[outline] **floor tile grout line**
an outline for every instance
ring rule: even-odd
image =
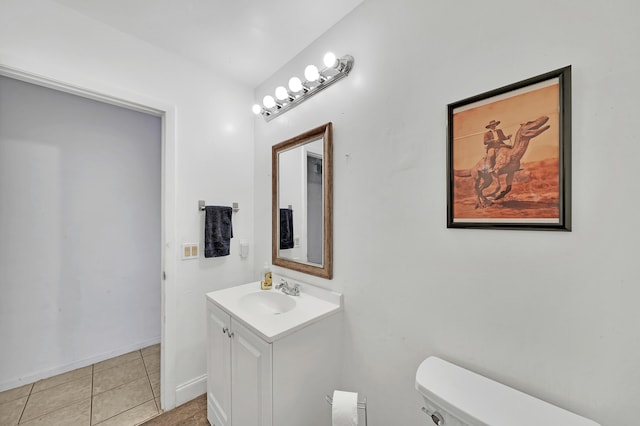
[[[32,393],[34,386],[35,383],[32,383],[30,389],[24,404],[17,424],[21,424],[20,423],[22,420],[22,418],[26,409],[27,403],[28,403]]]
[[[102,395],[105,393],[110,392],[128,385],[136,381],[141,380],[145,378],[145,376],[140,376],[133,380],[129,381],[125,383],[119,384],[119,385],[107,390],[96,394],[94,397],[97,397]]]
[[[93,392],[94,384],[95,364],[92,364],[91,369],[91,374],[92,380],[91,380],[90,401],[90,408],[89,425],[87,426],[91,426],[93,421],[92,417],[93,411],[93,399],[94,397]]]
[[[17,425],[21,425],[26,409],[26,407],[30,400],[33,395],[39,393],[47,391],[54,389],[65,384],[71,383],[80,380],[86,376],[82,376],[68,382],[62,383],[58,385],[36,392],[34,392],[35,386],[38,381],[32,383],[28,394],[22,409]],[[28,421],[31,421],[43,417],[57,411],[68,407],[77,403],[82,400],[77,400],[69,403],[69,404],[41,414]]]
[[[40,413],[35,417],[25,420],[28,422],[47,416],[77,404],[87,399],[85,398],[81,398],[70,401],[63,405]],[[26,402],[25,407],[21,416],[20,421],[21,423],[24,415],[24,411],[26,411]],[[30,394],[29,399],[30,399],[33,394]],[[41,392],[36,392],[39,393]]]
[[[34,394],[37,394],[51,390],[56,388],[82,379],[90,375],[90,374],[83,375],[71,380],[54,385],[45,389],[39,390],[34,392],[33,390],[36,386],[35,385],[40,382],[57,376],[69,373],[76,370],[71,370],[71,371],[54,376],[52,376],[46,379],[39,380],[33,383],[32,384],[32,389],[30,393],[30,396]],[[82,367],[78,369],[86,368],[87,367]]]
[[[128,381],[118,384],[118,385],[108,389],[102,391],[94,394],[96,395],[93,396],[97,396],[109,391],[131,383],[144,377],[144,375],[139,376],[132,379],[127,379]],[[127,361],[113,368],[117,368],[122,366],[123,365],[128,363],[138,361],[137,360]],[[98,371],[99,374],[103,373],[103,372],[111,370],[111,368],[107,369],[106,369]],[[145,374],[147,376],[146,367],[143,360],[143,367]]]
[[[145,420],[146,421],[156,417],[160,415],[161,414],[160,409],[160,408],[156,402],[156,398],[155,394],[153,390],[153,385],[152,385],[150,380],[149,371],[145,362],[144,361],[144,354],[143,356],[143,363],[145,367],[145,373],[146,371],[148,381],[151,388],[153,399],[154,404],[156,408],[157,413],[149,419]],[[141,354],[142,356],[142,351]]]
[[[76,378],[36,392],[34,392],[35,386],[39,381],[28,384],[30,386],[29,391],[18,420],[17,426],[23,421],[27,405],[30,401],[33,395],[37,394],[57,388],[63,385],[68,385],[71,383],[81,380],[90,375],[91,376],[90,391],[90,396],[89,400],[90,406],[90,411],[89,426],[91,426],[92,421],[94,396],[93,388],[95,372],[95,363],[90,365],[91,369],[90,373]],[[157,414],[146,420],[149,420],[161,414],[158,405],[155,400],[156,399],[150,379],[149,372],[142,350],[147,348],[138,349],[141,361],[142,360],[144,369],[148,384],[151,389],[151,399],[143,402],[140,404],[127,410],[123,411],[123,413],[144,404],[153,401],[156,408]],[[61,407],[57,407],[56,409],[42,413],[29,421],[40,418],[78,403],[82,401],[82,399],[78,399],[70,402]],[[101,370],[99,371],[108,371],[109,369],[118,367],[118,364],[116,366]],[[121,365],[128,362],[132,362],[136,360],[131,360],[119,364]],[[130,382],[116,387],[115,389],[130,383]],[[146,355],[151,355],[157,351],[154,351]],[[106,418],[101,423],[107,420]]]
[[[141,350],[139,350],[140,354],[143,359],[143,364],[147,380],[151,389],[151,393],[152,399],[145,401],[140,404],[123,411],[103,420],[95,425],[98,426],[102,423],[119,415],[127,412],[147,403],[150,401],[153,401],[157,411],[157,406],[155,403],[155,398],[146,366]],[[113,389],[116,389],[125,385],[121,385]],[[149,419],[148,420],[155,417],[159,414],[157,414]],[[139,378],[134,380],[139,380]]]
[[[91,373],[84,375],[73,380],[68,381],[37,392],[32,392],[37,382],[33,382],[27,402],[33,395],[38,394],[52,390],[65,385],[82,380],[91,375],[90,392],[90,396],[89,400],[91,408],[90,417],[88,426],[91,426],[92,416],[93,400],[94,396],[93,392],[94,370],[94,364],[90,365],[91,369]],[[56,408],[50,411],[44,412],[40,414],[36,417],[32,419],[29,419],[29,421],[37,419],[45,416],[68,407],[77,403],[84,399],[79,399],[72,401],[68,402],[66,405]],[[23,419],[24,413],[26,410],[26,402],[21,415],[20,421],[24,420]],[[107,371],[107,369],[101,371]]]
[[[73,406],[81,403],[85,401],[91,401],[88,399],[80,399],[82,400],[77,400],[73,402],[68,405],[63,406],[50,411],[45,412],[40,414],[36,417],[27,420],[23,423],[19,423],[19,424],[15,426],[19,426],[27,423],[31,423],[35,421],[37,421],[63,410],[69,408]]]
[[[133,359],[125,361],[118,362],[118,363],[110,367],[105,368],[101,368],[98,372],[108,371],[108,370],[119,367],[120,366],[127,363],[136,361],[138,359],[142,359],[144,362],[144,358],[142,355],[140,350],[132,352],[140,352],[140,358]],[[120,355],[120,356],[108,359],[101,362],[102,363],[113,360],[113,359],[126,355],[130,354],[128,353],[126,354]],[[97,364],[93,364],[94,366]],[[96,363],[99,364],[101,363]]]
[[[137,405],[119,413],[115,414],[112,416],[104,419],[95,425],[91,425],[94,426],[98,426],[103,423],[119,415],[126,413],[147,403],[151,401],[153,401],[153,399],[151,399],[143,402]],[[146,419],[149,420],[151,419]]]
[[[146,363],[144,361],[144,356],[142,353],[142,349],[141,351],[141,355],[143,358],[143,362],[148,382],[151,389],[151,393],[153,398],[153,402],[156,408],[156,415],[151,417],[152,418],[157,417],[155,416],[159,415],[159,410],[157,404],[156,405],[155,395],[153,391],[153,387],[150,380],[149,373]]]

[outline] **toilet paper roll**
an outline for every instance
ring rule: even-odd
[[[357,406],[358,402],[358,394],[353,392],[348,392],[335,390],[333,395],[332,410],[332,426],[358,426],[358,410]]]

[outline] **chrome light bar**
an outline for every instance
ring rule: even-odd
[[[307,66],[305,70],[305,82],[301,81],[298,77],[293,77],[289,80],[288,89],[283,86],[279,86],[275,91],[275,98],[269,95],[265,96],[263,100],[263,105],[255,104],[252,111],[256,114],[261,114],[267,122],[300,104],[348,75],[353,66],[354,59],[351,55],[346,55],[340,58],[336,58],[334,54],[330,52],[325,55],[323,60],[325,67],[320,71],[313,65]]]

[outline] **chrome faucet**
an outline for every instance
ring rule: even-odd
[[[281,289],[282,292],[288,295],[295,296],[299,296],[300,294],[300,288],[299,284],[294,284],[291,286],[285,279],[281,278],[279,284],[276,284],[275,288],[277,289]]]

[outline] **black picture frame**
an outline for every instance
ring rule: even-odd
[[[448,105],[447,150],[447,228],[538,230],[571,231],[571,65],[453,103]]]

